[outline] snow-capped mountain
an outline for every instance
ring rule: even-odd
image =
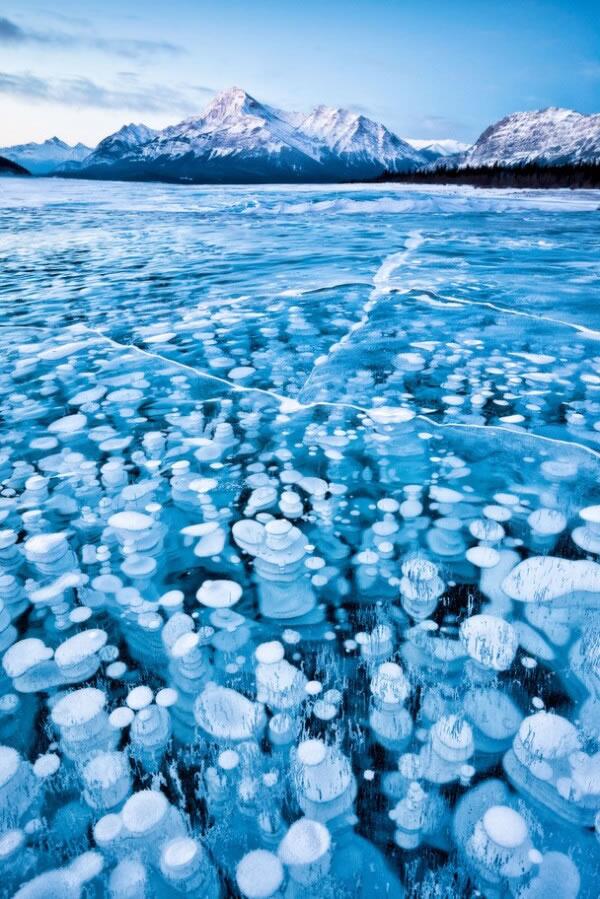
[[[53,173],[58,167],[66,163],[80,163],[92,152],[91,148],[79,143],[73,147],[56,137],[52,137],[42,143],[33,142],[4,148],[0,148],[0,155],[24,167],[34,175],[43,175]]]
[[[543,110],[514,113],[487,128],[469,150],[456,159],[456,167],[517,166],[528,163],[536,163],[540,165],[555,165],[574,164],[600,161],[600,114],[586,115],[567,109],[551,107]]]
[[[383,164],[388,171],[403,171],[422,164],[423,159],[421,154],[407,143],[399,138],[379,123],[345,109],[321,106],[315,108],[299,125],[302,132],[318,142],[324,144],[331,152],[349,160],[359,160],[367,164]]]
[[[85,160],[81,168],[86,169],[91,166],[102,165],[108,166],[118,162],[136,157],[141,147],[156,137],[159,132],[143,124],[130,123],[124,126],[117,131],[109,135],[101,141]]]
[[[421,155],[431,162],[437,159],[449,157],[466,151],[470,148],[470,144],[453,139],[439,139],[435,140],[406,138],[406,142],[419,151]]]
[[[169,159],[187,159],[192,166],[194,160],[202,161],[206,165],[230,157],[242,166],[245,161],[257,163],[266,158],[279,166],[278,157],[284,156],[287,164],[299,168],[304,165],[318,163],[319,152],[313,141],[308,138],[287,119],[284,113],[259,102],[242,90],[235,88],[217,95],[200,116],[191,117],[176,125],[168,127],[158,134],[153,142],[144,147],[141,155],[146,162],[158,162],[165,166]]]
[[[381,125],[346,110],[317,107],[309,116],[279,110],[260,102],[238,87],[217,94],[202,113],[158,132],[147,129],[133,134],[134,140],[123,143],[122,133],[135,127],[131,125],[102,141],[77,172],[65,173],[87,177],[189,181],[204,183],[234,183],[332,181],[374,178],[386,170],[399,171],[414,170],[425,162],[424,157]]]

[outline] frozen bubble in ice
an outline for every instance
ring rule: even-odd
[[[51,434],[55,434],[60,438],[65,439],[74,434],[83,431],[87,424],[87,417],[81,413],[75,413],[58,419],[52,422],[48,426],[48,430]]]
[[[38,638],[31,637],[18,641],[11,646],[4,654],[2,661],[3,668],[8,676],[13,679],[19,677],[33,667],[52,658],[53,650],[48,647]]]
[[[52,775],[57,772],[60,766],[60,757],[55,753],[48,753],[37,758],[33,766],[33,769],[36,776],[43,779]]]
[[[200,644],[200,637],[199,633],[192,631],[186,631],[176,638],[170,649],[171,656],[175,659],[181,659],[194,651]]]
[[[73,396],[68,400],[69,404],[75,406],[82,406],[88,404],[97,402],[103,398],[107,391],[107,388],[101,385],[96,386],[79,392]]]
[[[228,608],[233,606],[240,600],[242,593],[242,588],[238,583],[228,580],[207,580],[202,583],[196,594],[197,599],[201,604],[210,608]]]
[[[275,664],[284,658],[284,649],[282,644],[278,641],[269,641],[271,642],[262,643],[257,646],[255,653],[256,658],[259,663],[267,665]]]
[[[125,663],[121,661],[117,661],[108,665],[105,670],[107,677],[117,680],[123,677],[127,671],[127,667]]]
[[[518,638],[513,626],[508,622],[500,618],[485,614],[471,616],[460,625],[460,637],[469,655],[482,666],[497,671],[507,670],[513,662],[518,646]]]
[[[483,513],[484,517],[500,523],[506,522],[512,517],[512,513],[509,507],[502,505],[487,504],[483,509]]]
[[[184,595],[183,591],[177,590],[170,590],[163,594],[158,601],[160,606],[169,614],[170,614],[176,611],[180,611],[183,607]]]
[[[74,587],[80,586],[83,580],[82,576],[77,571],[67,571],[51,582],[43,586],[33,590],[29,594],[29,598],[34,605],[48,605],[53,606],[60,600],[66,591]]]
[[[522,844],[526,839],[528,834],[526,822],[520,814],[508,806],[498,806],[489,807],[482,818],[483,826],[487,834],[496,845],[506,849],[514,849]]]
[[[505,536],[505,530],[499,522],[491,519],[482,518],[476,519],[470,523],[469,530],[472,536],[476,539],[490,544],[499,542]]]
[[[304,491],[317,498],[325,495],[328,490],[328,483],[324,480],[320,478],[303,476],[299,481],[298,484]]]
[[[600,554],[600,505],[595,505],[582,508],[578,516],[586,523],[583,525],[574,529],[572,533],[572,539],[582,550],[595,554]]]
[[[88,761],[83,770],[82,774],[84,785],[84,798],[90,807],[101,810],[111,808],[123,801],[130,791],[131,781],[128,759],[124,754],[119,752],[99,752]]]
[[[394,704],[403,703],[409,695],[410,689],[410,685],[401,668],[398,664],[391,662],[386,662],[378,666],[377,670],[371,681],[370,687],[373,694],[382,702],[388,704]]]
[[[123,822],[120,814],[110,813],[101,817],[96,823],[93,828],[93,834],[97,845],[102,848],[110,846],[123,832]]]
[[[512,599],[522,602],[549,602],[564,596],[579,592],[600,593],[600,564],[586,560],[573,560],[552,556],[535,556],[526,559],[513,568],[502,584],[503,591]]]
[[[125,828],[132,834],[139,836],[154,829],[165,819],[170,805],[164,794],[159,791],[146,789],[133,794],[126,802],[122,810],[121,815]]]
[[[179,698],[177,690],[170,688],[163,688],[157,692],[155,700],[157,705],[166,708],[170,707],[176,704]]]
[[[107,640],[107,635],[105,631],[100,629],[87,629],[69,638],[58,646],[55,652],[55,661],[62,673],[69,677],[83,673],[89,677],[88,673],[94,673],[100,660],[94,656],[105,644]]]
[[[0,746],[0,789],[6,785],[14,777],[18,770],[20,765],[20,756],[15,748],[7,746]]]
[[[315,702],[313,708],[313,715],[321,721],[330,721],[335,718],[339,711],[338,706],[320,699]]]
[[[123,858],[116,866],[110,874],[108,885],[110,899],[144,899],[147,895],[147,884],[148,876],[146,868],[140,860],[133,858]]]
[[[133,711],[138,711],[147,707],[153,702],[154,695],[151,689],[143,684],[130,690],[126,699],[127,704]]]
[[[305,817],[293,822],[280,844],[278,850],[278,856],[282,863],[288,867],[312,865],[328,854],[331,846],[331,836],[329,830],[319,822]]]
[[[0,863],[5,864],[17,855],[25,843],[25,834],[23,830],[16,828],[4,832],[0,836]]]
[[[119,730],[128,727],[133,721],[135,716],[133,710],[125,706],[121,706],[112,711],[109,716],[109,722],[112,727]]]
[[[239,890],[246,899],[268,899],[277,893],[284,880],[284,872],[282,864],[276,855],[266,850],[256,849],[246,854],[237,865],[236,872],[236,880]]]
[[[80,624],[84,623],[89,620],[90,617],[92,617],[93,613],[92,609],[85,606],[79,606],[72,610],[69,614],[69,620],[74,624]]]
[[[62,532],[55,533],[45,533],[37,534],[31,537],[25,542],[24,549],[26,556],[32,563],[53,561],[58,557],[62,556],[67,547],[66,535]]]
[[[160,859],[160,868],[164,877],[175,886],[181,884],[185,892],[191,892],[185,887],[195,882],[195,877],[200,869],[206,866],[207,862],[204,851],[198,841],[188,836],[178,836],[169,841],[163,846]],[[200,871],[201,877],[205,871]]]
[[[580,749],[580,739],[576,728],[568,719],[551,712],[541,711],[524,719],[513,744],[513,750],[518,759],[528,767],[539,760],[552,760],[566,756]]]
[[[432,728],[431,734],[432,746],[440,757],[448,761],[463,761],[469,758],[473,752],[473,735],[471,727],[465,720],[456,715],[448,715],[439,719]]]
[[[255,369],[251,366],[239,366],[234,368],[229,371],[227,377],[234,381],[243,381],[248,379],[251,375],[255,373]]]
[[[466,555],[467,560],[477,568],[488,569],[495,567],[500,562],[500,554],[493,547],[482,545],[467,548]]]
[[[369,417],[375,422],[381,424],[403,424],[413,420],[416,416],[414,411],[404,407],[381,406],[376,408],[372,408],[368,410]]]
[[[435,485],[430,486],[430,496],[432,500],[439,503],[452,505],[461,502],[463,495],[459,492],[451,488]]]
[[[196,700],[194,708],[195,721],[204,731],[218,740],[226,740],[237,741],[253,739],[263,728],[265,721],[263,706],[259,703],[254,703],[235,690],[209,682]]]
[[[235,750],[223,750],[218,757],[218,764],[223,770],[228,771],[234,770],[240,764],[240,755]]]
[[[563,853],[556,851],[548,851],[540,857],[540,853],[536,853],[536,857],[530,859],[534,865],[539,865],[538,870],[528,882],[519,888],[518,899],[547,899],[551,896],[557,899],[576,899],[580,894],[581,878],[577,867],[573,860]]]
[[[108,518],[108,525],[117,531],[135,534],[152,527],[153,523],[153,519],[149,515],[132,510],[115,513]]]
[[[592,795],[600,800],[600,751],[591,756],[583,752],[575,752],[570,756],[569,761],[571,772],[571,780],[577,794],[581,796]]]
[[[103,691],[95,688],[85,687],[66,694],[55,703],[52,709],[51,716],[54,723],[59,727],[74,728],[86,724],[96,717],[104,709],[106,702],[106,696]]]
[[[294,645],[298,644],[301,640],[301,635],[299,632],[289,628],[285,628],[282,634],[283,641],[289,645]]]
[[[532,531],[542,536],[554,536],[559,534],[565,529],[567,522],[565,516],[557,510],[548,508],[539,508],[529,514],[527,521]]]
[[[322,740],[316,739],[311,739],[301,742],[297,749],[297,755],[300,762],[306,766],[313,766],[321,764],[326,759],[326,747]]]
[[[14,895],[14,899],[49,899],[49,897],[60,897],[60,899],[80,899],[82,894],[80,882],[64,868],[46,871],[23,885]]]

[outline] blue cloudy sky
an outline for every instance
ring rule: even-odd
[[[571,107],[583,112],[600,112],[600,3],[596,0],[344,0],[175,0],[153,3],[143,0],[55,0],[53,8],[43,0],[5,0],[0,9],[0,145],[57,135],[72,142],[82,140],[92,145],[125,122],[141,121],[159,128],[200,110],[216,90],[236,84],[263,100],[286,108],[307,109],[319,103],[348,106],[380,120],[403,137],[473,139],[491,122],[512,111],[554,105]]]

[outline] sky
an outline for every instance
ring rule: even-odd
[[[596,0],[323,0],[171,0],[155,4],[144,0],[53,0],[7,0],[0,5],[0,147],[57,135],[70,143],[96,144],[101,138],[132,121],[160,128],[201,111],[216,91],[238,85],[261,101],[287,109],[308,110],[319,103],[347,107],[382,122],[401,137],[475,139],[487,125],[514,111],[562,105],[585,113],[600,112],[600,3]]]

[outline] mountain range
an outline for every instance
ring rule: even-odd
[[[414,139],[406,138],[408,143],[420,152],[420,153],[427,161],[432,162],[438,159],[453,157],[465,152],[470,148],[470,144],[453,139],[442,139],[433,141],[424,139]]]
[[[41,143],[29,143],[10,147],[0,148],[0,154],[27,169],[31,174],[44,175],[52,173],[61,165],[72,162],[79,165],[93,150],[80,143],[74,146],[70,146],[57,137],[53,137]]]
[[[487,128],[472,146],[461,153],[434,161],[433,168],[477,168],[497,166],[508,167],[522,166],[532,163],[542,166],[571,165],[600,162],[600,114],[586,115],[564,108],[550,107],[542,110],[513,113]]]
[[[287,112],[261,103],[241,89],[234,88],[217,94],[202,113],[157,132],[142,126],[131,125],[104,140],[77,168],[60,172],[81,177],[200,182],[207,183],[312,182],[362,180],[374,177],[386,170],[395,172],[415,170],[425,161],[419,151],[393,134],[382,125],[351,111],[320,106],[307,115]]]
[[[584,115],[571,110],[554,108],[510,115],[487,128],[472,146],[452,140],[402,140],[381,124],[348,109],[318,106],[308,114],[289,112],[261,103],[240,88],[231,88],[216,95],[201,114],[158,131],[141,124],[129,124],[103,139],[93,150],[81,144],[72,147],[55,137],[42,143],[0,148],[0,154],[37,175],[51,174],[65,177],[205,183],[337,182],[374,179],[387,175],[406,177],[409,173],[499,166],[511,168],[533,163],[543,166],[600,162],[600,115]]]

